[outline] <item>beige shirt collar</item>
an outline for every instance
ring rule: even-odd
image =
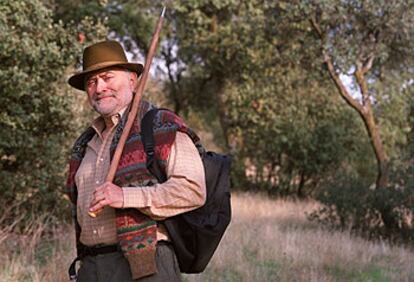
[[[98,116],[92,123],[91,126],[96,132],[98,136],[102,139],[103,139],[102,133],[105,129],[105,122],[102,116]],[[112,116],[111,117],[112,123],[113,121],[114,126],[118,125],[119,121],[120,121],[122,116],[125,112],[128,107],[127,105],[126,107],[122,108],[118,113]]]

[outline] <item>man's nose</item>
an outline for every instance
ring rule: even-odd
[[[107,88],[106,82],[102,79],[98,78],[96,82],[96,91],[99,93],[104,92]]]

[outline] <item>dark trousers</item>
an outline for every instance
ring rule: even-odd
[[[83,259],[78,274],[77,282],[133,282],[128,262],[121,252],[112,253],[94,256],[88,256]],[[144,282],[177,282],[181,281],[181,276],[177,260],[173,249],[170,244],[163,243],[157,245],[156,252],[156,263],[158,272],[156,274],[142,278],[135,281]]]

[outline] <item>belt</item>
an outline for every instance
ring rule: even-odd
[[[77,279],[76,266],[76,262],[83,259],[84,257],[89,256],[95,256],[103,254],[113,253],[116,252],[121,251],[121,249],[119,245],[108,245],[106,246],[96,246],[92,247],[82,246],[80,253],[74,260],[71,264],[68,271],[70,280],[74,280]],[[171,241],[169,241],[162,240],[157,242],[157,245],[171,245]]]
[[[121,250],[119,245],[108,245],[106,246],[95,246],[93,247],[83,246],[80,253],[74,260],[71,264],[68,271],[70,280],[74,280],[77,279],[76,266],[76,262],[82,259],[87,256],[96,256],[98,255],[112,253],[117,252]]]
[[[96,256],[102,254],[106,254],[116,252],[121,250],[119,246],[120,245],[115,244],[113,245],[96,246],[90,247],[85,246],[82,250],[83,257],[90,256]]]

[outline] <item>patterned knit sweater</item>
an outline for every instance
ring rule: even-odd
[[[118,241],[123,253],[129,262],[133,279],[137,279],[152,274],[156,272],[155,260],[156,230],[156,222],[136,209],[116,209],[116,221]],[[137,116],[127,139],[113,182],[120,187],[129,187],[150,186],[157,183],[157,179],[146,169],[146,156],[141,139],[140,130],[140,122],[145,113],[155,106],[145,101],[141,101]],[[200,141],[193,131],[186,126],[183,120],[169,111],[159,111],[154,120],[154,127],[155,153],[161,168],[165,171],[171,147],[174,142],[177,130],[188,134],[196,145]],[[96,132],[90,127],[78,138],[73,147],[69,167],[69,172],[66,187],[66,191],[73,204],[72,215],[74,219],[76,228],[77,251],[80,256],[85,246],[79,241],[81,229],[77,221],[76,209],[77,199],[77,188],[75,182],[75,176],[85,154],[87,145]],[[112,158],[126,121],[127,113],[125,113],[117,127],[111,145],[110,154]]]

